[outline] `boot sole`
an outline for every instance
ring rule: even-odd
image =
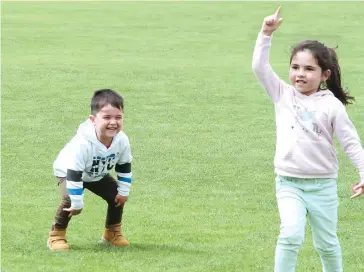
[[[112,244],[113,243],[107,240],[103,237],[101,237],[101,241],[99,241],[103,244],[108,245],[114,247],[126,247],[130,246],[130,244],[128,245],[121,245],[119,246]]]
[[[49,250],[54,251],[68,251],[69,249],[70,248],[60,249],[53,249],[50,245],[48,239],[46,245]]]

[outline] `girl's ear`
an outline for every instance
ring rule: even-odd
[[[322,76],[321,81],[325,81],[324,82],[329,79],[329,78],[331,74],[331,70],[329,69],[325,71],[322,73]]]

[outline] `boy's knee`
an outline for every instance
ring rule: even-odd
[[[115,192],[112,191],[108,193],[101,197],[110,205],[116,205],[115,199],[117,195],[117,191]]]
[[[68,194],[66,186],[66,178],[64,177],[57,177],[59,189],[60,193],[62,197],[67,196]]]
[[[71,200],[69,196],[70,195],[63,195],[62,198],[62,202],[61,206],[65,208],[67,208],[71,207]]]
[[[109,206],[114,208],[115,209],[120,209],[123,207],[116,207],[117,203],[116,204],[115,199],[109,199],[111,200],[106,200],[106,201],[108,205]]]

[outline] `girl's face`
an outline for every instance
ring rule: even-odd
[[[326,81],[329,77],[332,71],[328,70],[323,72],[321,68],[318,64],[316,60],[309,50],[304,50],[296,53],[291,62],[290,69],[289,77],[292,84],[299,92],[306,95],[310,95],[318,91],[320,86],[321,82]]]
[[[108,104],[101,109],[95,116],[91,115],[90,120],[94,123],[98,140],[105,145],[109,146],[111,144],[113,137],[117,135],[121,131],[123,124],[123,112],[121,109],[111,106],[113,105]]]

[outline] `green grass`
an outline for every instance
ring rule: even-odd
[[[257,82],[251,70],[252,51],[262,20],[276,9],[277,3],[268,2],[2,2],[2,212],[1,271],[170,271],[272,271],[276,238],[279,231],[279,218],[275,201],[273,164],[275,133],[273,105]],[[97,243],[102,234],[106,207],[103,201],[86,192],[85,210],[71,221],[68,236],[72,251],[64,253],[50,253],[45,246],[47,236],[59,199],[51,164],[61,148],[73,135],[77,127],[89,114],[89,100],[94,89],[113,88],[122,94],[126,101],[125,131],[130,137],[134,156],[133,167],[134,179],[131,196],[124,213],[124,233],[133,246],[125,249],[108,248]],[[326,2],[284,2],[282,9],[284,22],[274,38],[271,59],[276,72],[287,79],[289,51],[293,44],[305,38],[319,39],[331,46],[339,45],[338,53],[342,69],[344,83],[357,98],[357,104],[348,108],[349,115],[364,139],[363,105],[364,63],[362,3]],[[339,188],[340,206],[339,234],[343,250],[345,271],[364,271],[363,226],[363,199],[350,200],[350,186],[357,178],[357,173],[347,157],[340,152],[341,167]],[[308,228],[305,242],[299,256],[297,271],[321,271],[319,258],[312,245],[311,235]]]

